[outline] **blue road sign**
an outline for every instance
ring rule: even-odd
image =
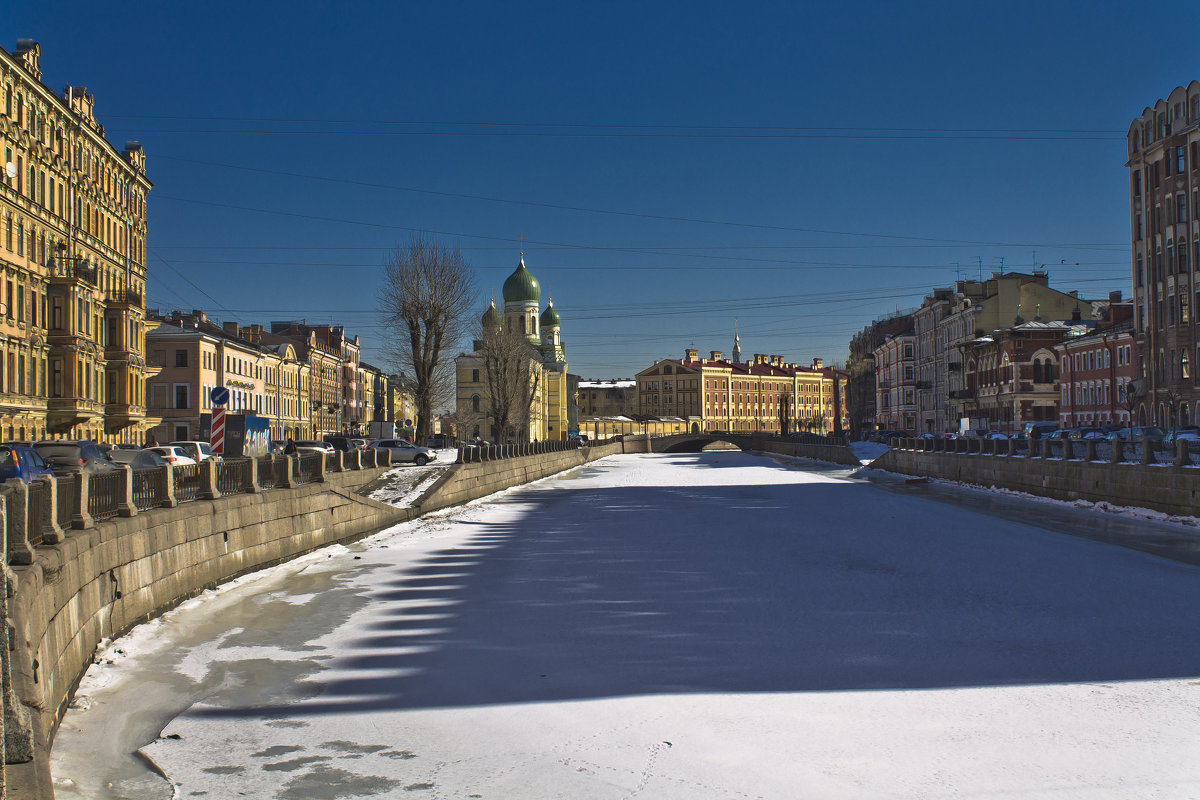
[[[210,394],[210,399],[214,406],[223,406],[227,404],[229,400],[230,394],[229,390],[225,387],[221,386],[216,386],[211,389]]]

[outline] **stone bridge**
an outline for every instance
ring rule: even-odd
[[[686,433],[652,437],[649,442],[651,451],[657,453],[669,453],[698,452],[715,449],[740,449],[746,451],[763,448],[753,446],[752,441],[755,437],[749,434],[728,434],[711,432],[709,433]]]

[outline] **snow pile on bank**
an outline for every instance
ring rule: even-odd
[[[854,454],[860,461],[864,465],[868,464],[880,456],[889,449],[887,445],[882,443],[866,441],[858,441],[850,443],[850,448]]]

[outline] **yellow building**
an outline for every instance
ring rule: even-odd
[[[751,361],[725,360],[719,351],[711,351],[709,358],[700,358],[696,349],[687,349],[683,359],[661,360],[636,375],[639,415],[649,419],[682,417],[687,420],[689,432],[711,431],[785,433],[799,432],[830,433],[835,428],[834,381],[839,383],[840,414],[844,430],[846,425],[845,396],[847,372],[824,367],[821,359],[814,359],[811,368],[785,362],[782,356],[755,354]]]
[[[482,317],[483,329],[501,325],[525,336],[537,356],[530,364],[530,381],[537,381],[537,391],[530,406],[527,425],[520,435],[530,441],[565,440],[568,436],[568,388],[565,350],[561,340],[561,320],[550,299],[544,311],[540,310],[540,283],[525,267],[522,254],[518,267],[503,284],[504,313],[500,313],[493,302]],[[495,430],[490,411],[484,362],[480,350],[481,342],[477,342],[473,352],[460,354],[456,361],[456,415],[460,438],[481,438],[495,441],[504,439],[502,432]]]
[[[41,81],[40,44],[20,39],[14,54],[0,49],[0,135],[3,139],[0,192],[0,269],[0,439],[35,439],[55,435],[139,443],[155,420],[147,420],[146,379],[156,371],[147,367],[145,355],[146,197],[152,185],[146,177],[144,151],[133,141],[120,152],[107,140],[94,112],[94,97],[81,87],[66,87],[60,97]]]

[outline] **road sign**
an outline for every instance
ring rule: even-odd
[[[210,391],[210,399],[213,405],[218,406],[222,406],[227,405],[230,397],[230,393],[227,387],[221,386],[215,386]]]
[[[224,447],[225,427],[225,412],[223,406],[215,406],[212,413],[211,426],[210,443],[212,451],[217,454],[223,454]],[[226,389],[226,396],[229,394]]]

